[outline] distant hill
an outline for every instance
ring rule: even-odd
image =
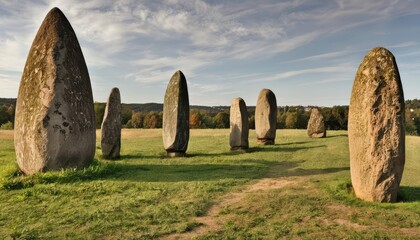
[[[122,105],[127,107],[132,110],[136,112],[147,112],[154,111],[159,112],[163,111],[163,104],[161,103],[123,103]],[[207,106],[195,105],[191,105],[190,108],[193,109],[200,110],[204,110],[213,113],[221,112],[222,111],[229,110],[230,106]],[[16,98],[0,98],[0,105],[9,105],[11,104],[16,105]],[[248,110],[253,111],[255,110],[255,107],[248,107]],[[105,103],[97,102],[98,103],[105,105]]]

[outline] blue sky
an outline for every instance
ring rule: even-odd
[[[276,1],[168,0],[164,1],[106,0],[20,1],[0,0],[0,97],[16,97],[21,76],[29,49],[37,31],[48,11],[55,6],[60,8],[70,21],[80,42],[90,74],[95,101],[105,102],[112,87],[120,87],[123,103],[162,102],[167,83],[174,72],[180,68],[187,78],[191,105],[229,105],[233,97],[242,97],[249,106],[255,105],[259,90],[267,87],[276,94],[278,105],[311,105],[328,106],[348,104],[355,73],[365,53],[375,46],[385,46],[395,55],[399,69],[406,99],[420,98],[420,3],[414,0],[389,0],[385,1],[369,0],[306,0]]]

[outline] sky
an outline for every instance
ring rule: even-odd
[[[175,71],[181,70],[187,78],[190,105],[227,106],[235,97],[242,97],[248,106],[255,106],[260,89],[269,88],[275,93],[278,106],[291,105],[314,105],[323,106],[348,105],[354,78],[358,67],[365,54],[374,47],[381,46],[390,50],[395,55],[403,86],[405,99],[420,98],[420,3],[416,0],[294,0],[287,1],[253,0],[165,0],[93,0],[89,1],[79,0],[22,1],[0,0],[0,97],[16,98],[27,55],[37,31],[49,10],[54,7],[60,8],[72,25],[81,46],[89,72],[95,101],[105,102],[112,87],[119,87],[123,103],[162,103],[167,84]]]

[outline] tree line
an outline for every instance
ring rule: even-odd
[[[204,128],[229,128],[229,107],[221,107],[215,108],[207,107],[203,107],[196,109],[192,106],[189,120],[191,129]],[[163,115],[162,111],[136,111],[133,104],[123,104],[122,108],[121,117],[123,127],[128,128],[161,128]],[[278,107],[277,118],[277,129],[306,129],[310,114],[311,106],[282,106]],[[347,123],[349,106],[334,106],[332,107],[324,107],[320,108],[323,115],[327,130],[347,130]],[[420,135],[420,99],[406,100],[405,122],[406,132],[409,135]],[[0,129],[13,129],[15,110],[15,99],[0,99]],[[96,127],[100,129],[105,109],[105,103],[96,103],[94,105],[96,121]],[[255,107],[248,107],[249,121],[251,130],[255,128]]]
[[[195,129],[218,128],[229,128],[230,124],[229,107],[220,107],[218,111],[201,109],[191,109],[189,118],[190,128]],[[122,106],[122,125],[126,128],[162,128],[163,111],[136,111],[132,110],[127,106]],[[297,106],[286,106],[278,108],[277,117],[277,129],[306,129],[310,115],[310,111],[311,107]],[[324,107],[320,109],[323,114],[327,129],[332,130],[347,130],[348,106],[336,106],[332,107]],[[100,129],[105,109],[105,104],[101,103],[95,103],[96,127]],[[255,129],[255,107],[248,107],[249,123],[251,129]]]

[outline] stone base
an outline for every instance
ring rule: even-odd
[[[115,155],[102,155],[102,158],[108,160],[116,160],[120,159],[120,155],[119,154],[117,155],[113,154]]]
[[[260,145],[273,145],[275,144],[274,139],[257,139],[257,144]]]
[[[325,138],[326,137],[326,133],[312,133],[312,134],[308,136],[311,138]]]
[[[185,157],[186,155],[186,153],[184,152],[167,152],[167,155],[166,156],[170,158],[179,157]]]
[[[231,147],[231,149],[229,150],[233,151],[246,153],[249,152],[249,148],[248,147],[244,147],[238,146],[240,147]]]

